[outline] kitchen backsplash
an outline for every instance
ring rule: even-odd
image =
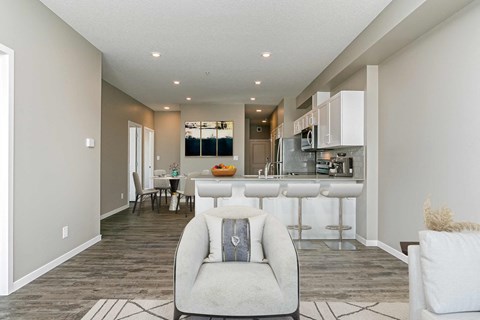
[[[329,159],[336,156],[338,152],[339,153],[346,153],[346,157],[353,157],[353,164],[354,178],[359,179],[364,179],[365,171],[365,156],[364,147],[347,147],[333,150],[321,151],[317,151],[317,159]]]

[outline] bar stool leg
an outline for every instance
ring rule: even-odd
[[[343,198],[339,198],[339,222],[338,226],[327,226],[327,229],[332,230],[339,230],[339,240],[328,240],[323,242],[332,250],[337,251],[352,251],[357,250],[355,245],[354,245],[349,242],[343,241],[343,230],[347,230],[351,229],[351,227],[343,225]]]
[[[311,227],[306,225],[303,225],[303,214],[302,216],[303,211],[302,202],[303,198],[299,196],[298,201],[298,225],[293,228],[298,230],[298,239],[295,240],[295,245],[297,249],[302,250],[309,250],[314,249],[311,242],[309,241],[303,240],[302,235],[303,230],[307,230],[311,229]]]
[[[302,232],[303,228],[302,223],[302,198],[298,198],[298,240],[301,241],[302,241]]]

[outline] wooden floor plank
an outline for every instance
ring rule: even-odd
[[[173,299],[173,258],[177,243],[183,229],[193,215],[189,213],[186,219],[184,213],[189,211],[184,204],[178,214],[168,211],[166,206],[162,205],[160,214],[151,211],[144,205],[144,211],[139,216],[131,214],[131,208],[101,221],[102,241],[98,243],[51,271],[7,297],[0,297],[0,319],[79,319],[100,299],[107,298],[130,299]],[[339,252],[331,251],[320,241],[314,241],[314,250],[299,251],[301,279],[301,301],[337,301],[341,300],[358,301],[389,301],[408,302],[408,276],[407,265],[378,248],[365,247],[357,243],[359,250],[352,252]]]

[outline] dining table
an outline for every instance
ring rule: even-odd
[[[170,184],[171,192],[172,194],[176,192],[178,189],[180,179],[182,179],[187,178],[183,175],[172,176],[170,175],[166,175],[162,176],[154,176],[153,179],[156,180],[169,180]]]
[[[156,176],[152,177],[154,181],[155,180],[169,180],[171,192],[171,199],[169,209],[171,211],[175,211],[177,206],[178,198],[176,192],[178,189],[180,179],[184,179],[187,177],[183,175],[171,176],[173,175],[165,175],[163,176]]]

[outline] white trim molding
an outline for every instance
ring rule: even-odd
[[[73,257],[93,245],[100,241],[101,241],[101,235],[97,236],[66,253],[23,277],[13,283],[13,288],[12,292],[13,292],[19,289],[51,270]]]
[[[378,247],[378,241],[376,240],[367,240],[361,236],[357,234],[356,235],[356,240],[366,246],[369,247],[373,246]]]
[[[100,216],[100,220],[102,220],[111,216],[124,210],[129,208],[129,204],[127,202],[127,204],[121,207],[115,209],[103,214]]]
[[[377,241],[378,245],[377,246],[383,250],[397,258],[402,261],[408,264],[408,256],[407,256],[401,252],[380,241]]]
[[[13,285],[13,237],[14,187],[14,51],[0,43],[0,295],[7,295],[11,292]]]
[[[404,262],[408,264],[408,256],[407,256],[401,252],[378,240],[367,240],[361,236],[357,234],[356,235],[356,240],[362,244],[368,247],[372,246],[377,247],[385,251],[391,255]]]

